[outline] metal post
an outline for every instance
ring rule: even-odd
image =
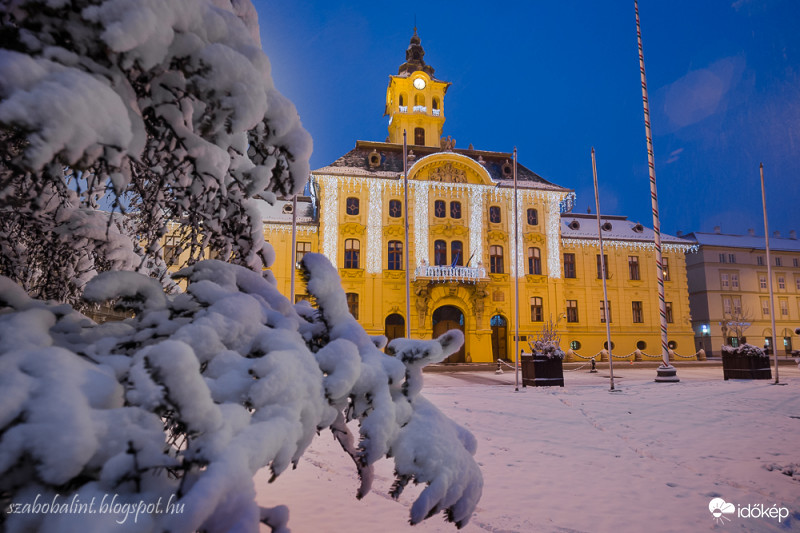
[[[514,236],[514,252],[512,256],[512,261],[514,262],[515,288],[515,352],[516,356],[515,369],[515,391],[519,391],[519,361],[520,357],[519,340],[519,265],[518,259],[519,255],[518,212],[517,205],[517,148],[515,147],[513,153],[513,178],[514,192],[513,196]]]
[[[410,323],[411,319],[410,314],[410,282],[409,259],[410,254],[409,243],[409,229],[408,206],[408,187],[407,148],[407,138],[406,129],[403,132],[403,141],[404,195],[404,251],[405,267],[406,301],[406,338],[410,338]],[[419,221],[416,223],[425,223],[428,221]]]
[[[675,382],[679,381],[676,370],[669,362],[669,357],[663,273],[662,252],[656,180],[648,98],[638,7],[638,1],[634,0],[638,43],[641,81],[648,159],[653,220],[654,240],[656,255],[658,291],[659,295],[659,306],[662,352],[662,365],[658,368],[656,382]]]
[[[291,264],[290,285],[290,300],[293,304],[295,300],[295,290],[296,260],[296,237],[297,229],[296,225],[297,221],[296,215],[297,209],[297,194],[293,195],[292,224],[292,243],[291,254],[292,260]]]
[[[600,264],[604,298],[603,301],[608,351],[609,355],[610,385],[610,391],[614,391],[615,387],[613,369],[613,362],[612,345],[610,331],[610,316],[608,305],[606,267],[604,255],[604,248],[601,223],[601,219],[597,176],[595,154],[593,146],[591,150],[596,208],[597,220],[600,249]],[[594,367],[594,359],[593,361],[593,369]]]
[[[770,311],[772,334],[772,349],[774,354],[775,372],[775,384],[779,384],[778,357],[776,339],[775,309],[774,302],[773,282],[771,269],[771,265],[769,241],[769,232],[767,218],[763,166],[763,162],[760,165],[760,172],[762,199],[762,204],[764,219],[765,236],[766,258],[769,283],[770,305]]]

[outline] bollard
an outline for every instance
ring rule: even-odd
[[[594,357],[592,357],[591,360],[591,368],[590,373],[596,373],[598,372],[596,368],[596,362]]]
[[[497,364],[497,368],[495,372],[495,374],[499,375],[504,373],[501,367],[501,362],[498,358]]]

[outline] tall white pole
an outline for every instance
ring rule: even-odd
[[[637,0],[634,0],[635,8],[642,92],[648,159],[653,220],[654,240],[656,255],[657,275],[662,352],[662,364],[658,367],[656,382],[675,382],[679,381],[676,370],[669,362],[669,355],[663,273],[662,252],[654,157],[645,69]]]
[[[410,324],[411,320],[410,313],[410,282],[409,259],[410,254],[409,243],[409,229],[408,206],[408,175],[407,142],[407,137],[406,130],[403,130],[403,137],[404,195],[404,250],[406,294],[406,316],[405,320],[406,330],[406,338],[410,338]],[[417,223],[424,223],[427,221],[417,221]]]
[[[773,281],[771,269],[771,263],[769,241],[769,232],[767,218],[763,166],[763,162],[760,165],[760,172],[762,199],[762,206],[764,218],[766,257],[769,283],[771,327],[772,335],[771,346],[774,354],[775,374],[775,384],[779,384],[778,357],[778,348],[776,342],[776,334],[775,311],[773,285]]]
[[[610,391],[614,391],[615,387],[613,369],[613,363],[612,344],[610,332],[610,315],[608,307],[607,282],[606,269],[602,231],[597,176],[595,154],[593,146],[591,151],[596,207],[597,220],[600,249],[600,265],[604,297],[603,302],[606,327],[607,344],[609,357],[610,383]]]
[[[291,254],[292,260],[291,259],[290,290],[290,302],[294,303],[295,299],[295,273],[297,265],[296,264],[296,245],[297,223],[297,218],[296,214],[297,210],[297,197],[296,193],[293,197],[292,222],[292,250]]]
[[[517,150],[515,146],[513,153],[513,184],[514,188],[513,201],[514,233],[514,245],[513,254],[511,259],[514,265],[515,301],[515,316],[514,320],[515,326],[515,391],[519,391],[519,361],[520,357],[519,340],[519,265],[518,261],[519,251],[518,216],[517,199],[518,192],[517,187]]]

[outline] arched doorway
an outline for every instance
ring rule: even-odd
[[[405,324],[404,319],[401,315],[394,313],[387,316],[385,320],[385,335],[389,342],[396,338],[403,337],[405,334]]]
[[[490,322],[492,333],[492,348],[493,360],[504,359],[508,359],[507,344],[507,321],[502,315],[496,315],[491,318]]]
[[[446,305],[435,310],[432,316],[433,334],[433,338],[436,338],[447,331],[453,329],[458,329],[463,332],[465,331],[465,320],[463,312],[455,306]],[[451,363],[458,363],[465,362],[465,346],[462,346],[459,351],[453,354],[442,362]]]

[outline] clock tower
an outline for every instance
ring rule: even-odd
[[[407,141],[409,145],[439,147],[444,121],[443,100],[450,83],[437,80],[434,76],[434,68],[424,63],[424,52],[416,28],[406,51],[406,62],[400,66],[398,75],[391,76],[387,91],[385,115],[389,115],[389,142],[399,144],[403,143],[403,132],[407,131]]]

